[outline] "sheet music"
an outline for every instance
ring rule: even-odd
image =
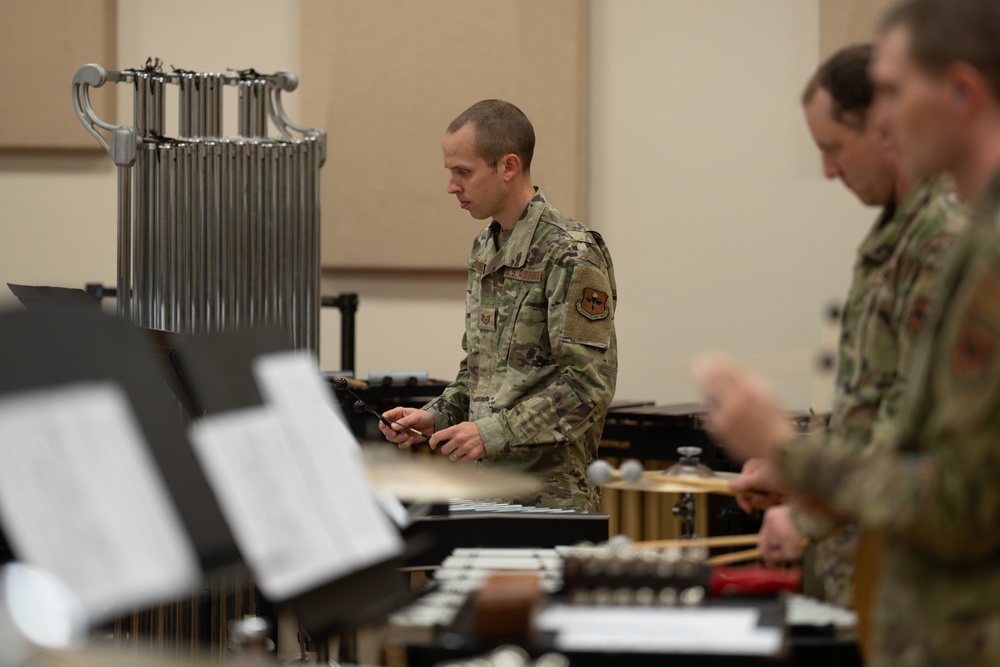
[[[273,600],[284,600],[330,580],[402,553],[403,542],[376,504],[361,461],[360,450],[346,426],[339,419],[310,357],[295,353],[285,353],[258,358],[253,370],[266,405],[208,417],[191,426],[191,439],[243,553],[262,591]]]
[[[19,557],[57,575],[75,592],[92,622],[106,619],[117,610],[151,603],[191,591],[200,579],[196,554],[178,516],[123,390],[111,381],[80,383],[0,398],[0,513],[5,531]]]
[[[783,639],[782,628],[759,626],[760,613],[757,609],[739,607],[668,608],[612,607],[585,607],[557,604],[544,609],[537,619],[538,629],[557,633],[555,647],[560,650],[749,655],[774,655],[780,650]]]

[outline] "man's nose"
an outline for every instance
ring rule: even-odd
[[[462,190],[455,182],[453,178],[449,178],[447,186],[447,194],[456,194]]]
[[[881,98],[878,99],[869,113],[869,121],[873,126],[887,137],[890,135],[891,124],[891,110],[888,102]]]
[[[829,156],[823,155],[823,168],[824,174],[827,179],[832,179],[837,178],[840,174],[840,170],[834,161]]]

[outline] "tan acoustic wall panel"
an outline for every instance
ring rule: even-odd
[[[825,59],[837,50],[851,44],[872,41],[875,36],[876,29],[881,18],[888,9],[896,4],[896,0],[820,0],[820,59]]]
[[[463,270],[473,237],[486,223],[472,220],[445,191],[447,175],[443,165],[440,141],[449,122],[472,103],[485,98],[502,98],[517,104],[531,119],[537,133],[532,175],[557,209],[585,221],[587,57],[587,1],[581,0],[478,2],[460,0],[301,0],[302,47],[300,96],[304,123],[329,131],[328,157],[323,172],[323,267],[331,269]]]
[[[101,150],[100,145],[83,127],[75,115],[70,95],[72,78],[79,67],[88,63],[97,63],[109,68],[115,63],[115,0],[0,0],[0,93],[5,101],[0,107],[0,150],[49,149],[82,149]],[[114,118],[114,85],[93,92],[91,100],[98,117],[107,120]]]

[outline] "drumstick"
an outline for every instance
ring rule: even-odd
[[[704,561],[706,565],[719,565],[735,563],[759,559],[761,556],[761,550],[757,548],[715,556],[709,558]]]
[[[654,481],[669,483],[673,483],[723,495],[747,497],[767,492],[753,489],[737,492],[730,487],[730,479],[714,477],[700,477],[687,475],[677,476],[660,474]],[[609,482],[626,482],[634,483],[639,480],[628,479],[620,470],[610,470],[611,478]],[[643,481],[652,481],[647,475]],[[607,482],[598,482],[606,484]]]
[[[705,563],[710,565],[725,564],[760,558],[762,554],[760,549],[751,549],[743,551],[724,554],[706,559]],[[810,539],[803,537],[800,542],[803,549],[810,543]]]
[[[746,535],[720,536],[701,538],[675,539],[644,541],[636,542],[630,545],[634,548],[664,549],[674,547],[699,547],[712,548],[756,545],[760,536],[756,533]]]
[[[735,495],[736,493],[730,487],[730,480],[721,478],[689,476],[675,476],[663,475],[664,480],[699,488],[715,493],[726,495]],[[752,495],[752,491],[748,494]]]

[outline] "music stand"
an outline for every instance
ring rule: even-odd
[[[42,310],[46,311],[57,310],[63,311],[69,308],[81,308],[87,310],[101,311],[100,305],[82,289],[45,286],[31,286],[7,283],[8,287],[11,291],[27,309],[35,311]]]
[[[125,391],[149,449],[159,469],[181,520],[196,550],[202,570],[207,571],[239,563],[240,557],[233,537],[182,428],[170,407],[170,400],[163,385],[149,380],[158,376],[157,368],[139,330],[128,323],[94,310],[75,308],[64,309],[43,307],[0,315],[0,395],[88,380],[112,380]]]
[[[47,286],[32,286],[8,283],[8,287],[26,309],[35,312],[65,312],[69,310],[81,309],[91,311],[103,312],[98,301],[82,289]],[[194,418],[198,414],[178,375],[173,357],[176,339],[183,335],[159,330],[139,327],[147,336],[149,345],[159,363],[160,375],[189,418]]]
[[[277,327],[262,327],[243,331],[188,338],[178,343],[177,360],[181,376],[198,410],[211,414],[262,406],[263,400],[253,373],[253,364],[258,357],[291,350],[287,335]],[[281,600],[272,599],[268,602],[288,606],[296,616],[302,629],[316,640],[323,640],[359,623],[383,617],[413,599],[400,570],[405,553],[331,580],[315,582],[307,591]]]

